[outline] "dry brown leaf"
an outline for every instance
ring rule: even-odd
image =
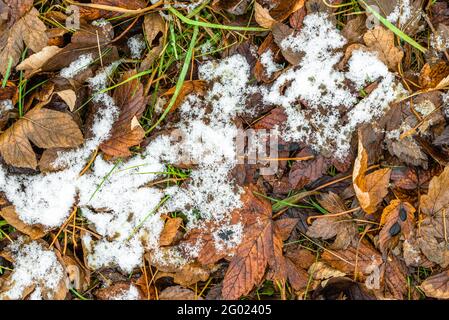
[[[371,214],[377,210],[377,207],[387,194],[391,169],[387,168],[377,170],[367,175],[366,174],[368,166],[368,158],[367,153],[363,146],[361,137],[359,137],[358,150],[358,155],[354,163],[353,176],[353,186],[360,205],[366,213]]]
[[[174,283],[187,287],[195,284],[200,281],[204,282],[207,281],[210,276],[209,270],[194,263],[191,263],[184,266],[179,270],[172,275]]]
[[[295,12],[296,12],[304,7],[305,1],[306,0],[292,0],[288,1],[280,1],[277,6],[270,10],[269,12],[271,16],[275,20],[279,22],[281,22],[288,18],[289,16]]]
[[[449,249],[447,245],[448,241],[448,232],[447,227],[449,224],[449,215],[442,210],[432,216],[428,216],[421,221],[419,227],[419,236],[417,240],[417,244],[426,258],[431,261],[438,264],[443,268],[446,268],[449,264]]]
[[[151,49],[150,50],[142,62],[139,70],[142,71],[150,68],[154,61],[162,51],[164,45],[166,34],[166,25],[164,19],[157,13],[151,13],[144,16],[143,28],[147,43],[148,43]],[[160,38],[158,43],[154,43],[160,33],[163,36]]]
[[[429,184],[429,189],[427,194],[422,196],[420,200],[421,208],[422,212],[428,215],[434,215],[442,211],[446,211],[447,214],[449,214],[449,166],[447,166],[442,173],[438,176],[433,177]]]
[[[255,188],[251,186],[246,188],[246,192],[242,195],[241,200],[244,206],[239,210],[244,222],[244,234],[243,239],[229,265],[223,281],[222,296],[225,299],[236,299],[243,295],[247,294],[253,287],[261,281],[265,273],[268,264],[274,272],[274,278],[280,281],[284,281],[287,276],[286,263],[282,253],[282,239],[271,218],[272,212],[271,204],[267,200],[256,197],[253,192]]]
[[[331,246],[332,249],[346,249],[349,245],[356,243],[357,228],[354,222],[350,221],[350,215],[346,214],[341,216],[320,217],[314,221],[307,231],[307,235],[314,238],[320,238],[324,240],[335,238],[335,240]],[[323,195],[319,202],[331,213],[339,213],[347,210],[343,202],[339,196],[331,192]]]
[[[186,97],[190,94],[203,95],[206,90],[206,82],[202,80],[189,80],[184,82],[174,103],[170,110],[170,112],[176,111],[178,107],[182,104]],[[170,97],[174,94],[176,90],[176,86],[166,91],[162,96],[166,97]],[[168,106],[169,102],[168,101],[164,108],[165,110]]]
[[[375,273],[379,272],[379,268],[383,262],[380,254],[366,241],[362,240],[359,246],[351,246],[343,250],[324,251],[322,255],[322,261],[327,263],[332,267],[348,275],[352,276],[356,271],[357,278],[361,280],[366,280]]]
[[[280,219],[275,221],[275,226],[276,230],[283,241],[287,240],[300,219],[296,218],[283,218],[285,219]]]
[[[32,240],[35,240],[41,238],[46,235],[46,232],[42,225],[29,225],[23,222],[18,216],[14,206],[8,206],[0,209],[0,215],[5,219],[7,223],[15,228],[19,231],[23,233],[28,235]]]
[[[122,13],[108,10],[103,10],[98,8],[81,6],[79,8],[80,16],[81,18],[89,21],[98,19],[103,18],[105,19],[122,15]],[[112,6],[113,7],[117,7],[125,9],[134,10],[141,9],[146,7],[146,2],[142,0],[135,0],[131,1],[127,0],[91,0],[92,4]]]
[[[289,173],[288,177],[290,186],[295,189],[300,189],[306,185],[320,178],[325,174],[327,170],[330,165],[323,156],[319,155],[315,155],[310,149],[306,148],[294,156],[300,158],[305,157],[314,156],[314,158],[307,160],[298,161],[294,162]]]
[[[181,218],[174,218],[168,217],[165,223],[164,229],[162,231],[160,235],[159,242],[160,246],[166,246],[171,245],[175,238],[179,228],[181,225],[183,221]]]
[[[46,46],[40,51],[30,56],[24,60],[18,65],[17,64],[16,70],[21,71],[21,70],[26,71],[26,74],[30,74],[34,73],[40,69],[44,64],[56,54],[63,49],[56,46]]]
[[[331,267],[325,263],[320,261],[312,264],[309,269],[308,272],[315,280],[324,280],[337,277],[341,277],[346,275],[345,273]]]
[[[447,84],[449,73],[449,65],[444,61],[440,61],[433,64],[426,63],[421,70],[419,77],[419,83],[422,88],[425,89],[443,88],[449,84]]]
[[[56,92],[55,92],[68,106],[70,111],[73,111],[75,107],[76,103],[76,95],[75,91],[71,89],[66,89],[68,90],[64,90]]]
[[[254,16],[256,21],[260,26],[264,28],[271,29],[274,24],[275,22],[276,24],[276,20],[271,17],[269,10],[265,8],[257,2],[254,3],[255,11]]]
[[[70,282],[72,287],[76,290],[82,292],[88,290],[90,283],[90,271],[82,267],[80,263],[77,260],[74,255],[70,254],[65,254],[62,258],[65,264],[68,276]]]
[[[397,200],[392,200],[388,206],[383,210],[380,222],[381,226],[383,226],[379,234],[379,248],[382,253],[386,252],[387,249],[393,249],[397,244],[401,235],[403,235],[405,239],[409,239],[413,231],[414,225],[414,215],[415,209],[410,203]]]
[[[423,281],[419,287],[423,290],[427,297],[430,297],[440,299],[449,299],[449,271],[447,270],[440,273],[431,276]]]
[[[159,295],[159,299],[162,300],[203,300],[203,298],[197,296],[194,291],[188,289],[181,286],[172,286],[163,290]]]
[[[114,91],[113,98],[120,112],[118,118],[114,123],[109,139],[104,142],[100,145],[100,149],[107,155],[111,157],[127,157],[131,155],[129,148],[137,145],[143,140],[145,133],[143,129],[137,121],[142,115],[145,109],[146,101],[143,91],[143,87],[138,78],[134,79],[120,86]],[[136,74],[136,71],[128,71],[123,75],[122,82]]]
[[[404,55],[403,51],[399,48],[395,47],[394,36],[393,32],[381,26],[376,26],[375,28],[368,30],[365,34],[363,38],[365,43],[369,49],[378,53],[379,59],[387,65],[389,69],[394,71],[398,70],[398,67],[401,62]]]
[[[5,163],[18,167],[35,169],[37,165],[36,156],[32,148],[30,141],[32,141],[37,147],[46,149],[50,148],[63,147],[68,148],[78,146],[83,143],[83,136],[77,124],[69,114],[44,108],[34,108],[17,121],[0,136],[0,151]]]
[[[5,35],[0,38],[0,64],[0,73],[4,75],[7,71],[9,58],[12,58],[12,65],[15,66],[19,61],[20,57],[25,45],[33,51],[38,52],[42,50],[47,44],[48,37],[45,32],[46,28],[45,24],[39,19],[39,13],[37,9],[32,8],[29,12],[18,20],[8,29],[4,31]]]

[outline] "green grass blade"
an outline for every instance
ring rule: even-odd
[[[220,29],[234,31],[247,31],[260,32],[269,31],[269,29],[267,29],[259,27],[252,27],[230,26],[211,23],[192,20],[184,16],[178,11],[169,5],[167,9],[171,12],[171,13],[177,17],[183,22],[190,25],[210,28],[213,29]]]
[[[192,38],[187,52],[184,61],[183,67],[181,71],[180,75],[176,84],[175,91],[167,107],[164,111],[160,118],[156,122],[156,123],[147,130],[146,134],[150,133],[155,128],[160,124],[170,111],[174,105],[180,92],[183,85],[189,68],[191,63],[191,60],[197,39],[198,38],[199,30],[198,26],[194,26]]]
[[[380,21],[390,30],[394,33],[400,38],[411,45],[418,50],[424,53],[428,50],[427,49],[423,47],[410,37],[402,31],[399,29],[375,10],[363,0],[357,0],[358,2],[366,8],[366,10],[372,14]]]
[[[11,72],[13,61],[12,57],[10,55],[9,57],[8,64],[5,76],[4,77],[2,83],[2,88],[5,88]]]

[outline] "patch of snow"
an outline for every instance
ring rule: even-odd
[[[145,41],[143,39],[142,35],[136,35],[130,38],[129,37],[127,44],[130,50],[132,59],[140,59],[143,51],[146,47]]]
[[[398,0],[398,2],[393,11],[387,16],[387,20],[391,22],[392,23],[398,23],[402,26],[406,24],[412,16],[413,12],[411,7],[410,0]]]
[[[100,19],[95,20],[90,23],[94,26],[101,27],[103,27],[109,24],[109,23],[106,19],[102,18]]]
[[[13,109],[14,107],[14,106],[11,99],[3,99],[5,100],[0,100],[0,114],[4,114],[4,113]]]
[[[282,70],[282,65],[276,63],[273,59],[273,53],[271,49],[263,53],[260,57],[260,61],[263,66],[264,66],[267,76],[270,77],[276,72],[280,70]]]
[[[64,270],[57,258],[55,253],[51,250],[46,249],[43,245],[36,241],[25,243],[23,238],[20,238],[6,248],[11,252],[14,261],[14,269],[8,281],[12,287],[0,294],[0,299],[10,299],[14,300],[22,298],[23,292],[31,286],[35,285],[36,287],[34,292],[30,298],[35,299],[42,299],[42,291],[51,291],[57,289],[64,277]]]
[[[78,59],[70,63],[69,67],[63,68],[60,72],[60,76],[65,78],[70,79],[74,77],[83,71],[88,68],[88,66],[94,62],[93,55],[91,54],[81,54]]]

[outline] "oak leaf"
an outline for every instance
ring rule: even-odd
[[[391,171],[389,168],[381,169],[375,171],[367,175],[366,174],[368,167],[368,158],[367,153],[363,146],[361,137],[359,137],[358,150],[358,154],[354,164],[353,175],[353,184],[356,195],[361,207],[366,213],[371,214],[375,212],[379,204],[388,193],[388,187]]]
[[[119,110],[119,114],[118,118],[114,123],[109,139],[104,142],[100,145],[100,149],[107,155],[113,157],[127,157],[131,155],[129,148],[137,145],[144,139],[145,132],[138,122],[145,109],[146,103],[146,99],[143,92],[143,87],[138,78],[134,79],[120,86],[114,91],[113,98]],[[136,71],[129,71],[124,74],[122,82],[136,74]]]
[[[51,148],[63,147],[68,148],[78,146],[83,143],[83,136],[77,124],[69,114],[44,108],[34,108],[17,121],[0,136],[0,152],[5,162],[16,167],[36,169],[37,163],[36,156],[32,148],[30,141],[34,143],[37,147],[46,149]]]

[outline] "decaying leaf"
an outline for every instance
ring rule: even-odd
[[[419,82],[422,88],[427,89],[439,88],[443,88],[447,86],[449,81],[448,77],[449,75],[449,65],[444,61],[440,61],[432,64],[426,63],[421,70],[419,77]]]
[[[146,39],[146,40],[150,47],[150,50],[142,62],[139,70],[141,71],[146,70],[150,68],[154,61],[162,51],[164,45],[166,34],[166,25],[164,19],[157,13],[151,13],[144,16],[143,29]],[[157,44],[156,42],[157,38],[161,33],[162,35]]]
[[[34,108],[17,121],[0,136],[0,152],[6,163],[18,167],[35,169],[37,166],[36,156],[32,148],[30,141],[40,148],[49,148],[64,147],[66,148],[75,147],[83,143],[83,136],[77,124],[69,114],[44,108]]]
[[[391,171],[389,168],[381,169],[375,171],[367,175],[366,174],[368,166],[368,160],[367,153],[362,143],[361,137],[359,137],[358,150],[358,154],[354,164],[353,175],[353,184],[356,195],[362,208],[366,213],[370,214],[376,211],[378,206],[388,192],[388,187]]]
[[[413,215],[416,210],[412,205],[407,202],[403,202],[399,200],[392,200],[388,206],[383,209],[380,223],[383,227],[379,234],[379,246],[381,252],[385,252],[387,248],[393,249],[402,234],[406,240],[410,237],[414,227],[414,217]]]
[[[18,65],[17,64],[16,70],[21,70],[25,71],[29,74],[35,73],[37,71],[50,59],[62,49],[56,46],[46,46],[40,51],[30,56],[24,60]]]
[[[146,134],[138,121],[142,115],[146,105],[146,100],[144,96],[142,83],[138,79],[134,79],[120,86],[114,91],[113,98],[120,112],[118,117],[113,126],[109,139],[104,142],[100,145],[100,149],[107,155],[113,157],[127,157],[131,155],[129,148],[139,144]],[[136,74],[136,71],[129,71],[123,75],[122,82]]]
[[[129,282],[124,281],[120,281],[113,284],[107,287],[98,289],[93,294],[100,300],[143,300],[143,294],[138,287]]]

